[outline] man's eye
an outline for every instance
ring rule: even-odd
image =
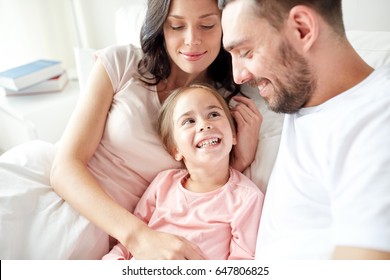
[[[250,50],[245,50],[247,51],[243,51],[239,53],[239,56],[242,58],[248,57],[250,53]]]

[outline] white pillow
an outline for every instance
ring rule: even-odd
[[[347,31],[347,36],[352,45],[359,54],[368,64],[374,68],[384,65],[390,65],[390,32],[380,31],[368,31],[352,30]]]
[[[116,44],[120,45],[131,44],[136,46],[140,46],[140,32],[146,12],[147,4],[147,0],[137,0],[129,3],[128,5],[120,7],[116,12],[114,22],[115,20]],[[87,81],[95,60],[94,52],[97,50],[88,48],[75,48],[74,50],[75,60],[81,94],[84,92]]]
[[[284,117],[284,114],[278,114],[268,109],[263,98],[259,94],[257,88],[250,87],[249,85],[243,85],[242,90],[246,96],[251,98],[255,102],[263,117],[263,120],[258,140],[258,147],[256,153],[255,159],[251,166],[244,171],[244,174],[250,178],[260,189],[265,194],[269,178],[275,161],[279,146]]]
[[[74,53],[75,57],[76,67],[78,78],[80,90],[80,94],[83,94],[85,91],[86,84],[95,61],[95,57],[94,54],[96,50],[88,48],[74,48]]]

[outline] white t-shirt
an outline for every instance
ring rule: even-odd
[[[318,106],[301,109],[298,113],[286,116],[278,155],[267,191],[259,230],[256,254],[257,259],[330,259],[336,246],[349,246],[390,251],[390,67],[383,67],[373,72],[368,78],[354,87]]]

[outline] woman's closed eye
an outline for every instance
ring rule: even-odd
[[[172,30],[177,31],[182,29],[185,27],[182,25],[172,25],[170,26]]]
[[[209,30],[214,28],[215,26],[215,24],[211,24],[213,25],[201,25],[201,28],[204,29]]]
[[[184,29],[185,26],[183,25],[172,25],[170,26],[172,30],[177,31]],[[213,25],[201,25],[200,28],[206,30],[210,30],[214,28],[215,27],[214,23]]]

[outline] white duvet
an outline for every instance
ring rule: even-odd
[[[3,154],[0,158],[0,259],[99,259],[108,249],[108,236],[90,223],[87,219],[81,216],[56,194],[50,185],[49,174],[56,149],[55,145],[37,140],[19,146]]]

